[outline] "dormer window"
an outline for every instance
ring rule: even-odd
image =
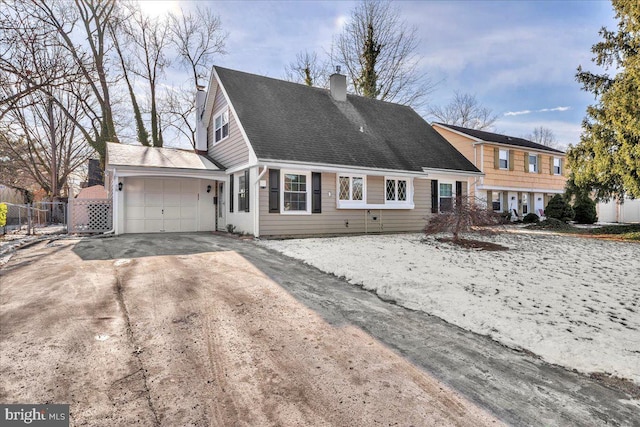
[[[214,117],[214,144],[219,142],[228,137],[229,133],[229,113],[227,107],[223,110]]]

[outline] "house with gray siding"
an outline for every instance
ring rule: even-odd
[[[214,66],[208,87],[196,93],[197,141],[195,152],[143,147],[123,147],[119,144],[108,144],[107,167],[114,196],[114,226],[116,233],[178,231],[232,230],[256,236],[288,236],[421,231],[429,216],[451,208],[457,195],[465,195],[470,178],[481,176],[481,172],[415,112],[407,106],[347,94],[346,76],[337,72],[330,77],[330,89],[322,89]]]

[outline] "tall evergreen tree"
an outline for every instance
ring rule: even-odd
[[[618,23],[618,30],[614,32],[603,28],[599,31],[603,40],[592,47],[595,63],[606,70],[620,71],[613,76],[588,72],[579,67],[576,79],[583,84],[583,89],[595,95],[597,103],[588,107],[586,116],[583,122],[583,132],[579,144],[568,151],[569,164],[575,184],[579,187],[595,191],[597,198],[621,197],[625,194],[635,197],[640,197],[640,3],[636,0],[612,0]]]

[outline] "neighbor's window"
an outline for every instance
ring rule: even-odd
[[[244,212],[247,206],[246,203],[247,203],[247,199],[245,191],[246,187],[245,176],[241,174],[238,178],[238,211],[240,212]]]
[[[502,169],[509,169],[509,150],[504,150],[500,149],[499,152],[499,168]]]
[[[339,186],[339,201],[364,201],[364,176],[354,176],[340,175],[338,180]]]
[[[385,200],[388,201],[392,201],[403,202],[407,201],[407,195],[408,189],[407,180],[401,179],[386,179],[385,192],[386,195]]]
[[[492,192],[492,207],[493,211],[496,211],[501,212],[502,210],[501,206],[502,194],[501,192]]]
[[[553,161],[553,165],[554,174],[557,175],[561,175],[561,159],[559,158],[554,158]]]
[[[537,155],[533,154],[531,154],[527,157],[529,157],[529,172],[533,173],[537,173],[538,171],[538,159]]]
[[[439,187],[440,207],[441,212],[451,211],[453,207],[453,202],[452,204],[453,196],[453,185],[451,184],[440,183]]]
[[[286,211],[297,212],[295,211],[302,212],[307,211],[307,174],[302,174],[286,173],[284,175],[283,198],[283,210]]]
[[[214,117],[214,143],[221,141],[229,135],[229,114],[228,109],[226,109]]]

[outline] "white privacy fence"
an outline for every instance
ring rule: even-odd
[[[113,227],[113,214],[112,201],[109,199],[73,199],[69,201],[69,214],[68,233],[100,233],[110,231]]]

